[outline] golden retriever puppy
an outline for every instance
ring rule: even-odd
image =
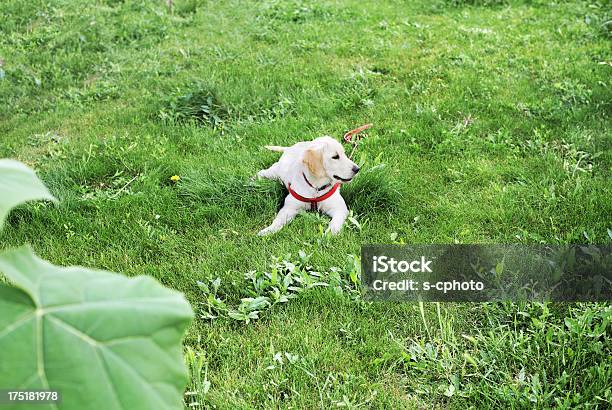
[[[282,208],[278,213],[271,225],[259,231],[258,235],[262,236],[276,232],[289,222],[302,210],[308,210],[319,211],[331,217],[328,229],[331,233],[336,234],[340,231],[349,212],[344,200],[340,194],[340,188],[341,184],[350,182],[359,171],[359,167],[346,155],[342,144],[327,135],[308,142],[299,142],[290,147],[266,146],[270,150],[282,152],[280,159],[270,167],[257,173],[258,177],[278,180],[283,183],[289,192]]]

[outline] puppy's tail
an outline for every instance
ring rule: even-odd
[[[265,148],[272,151],[280,152],[284,152],[287,148],[288,147],[276,146],[272,146],[267,145]]]

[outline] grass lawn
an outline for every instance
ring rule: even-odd
[[[329,408],[338,406],[370,408],[610,407],[612,402],[612,326],[610,304],[391,304],[362,302],[355,294],[349,268],[363,243],[610,243],[612,239],[612,134],[612,55],[609,1],[402,1],[236,1],[176,0],[171,13],[164,1],[4,0],[0,4],[0,156],[18,159],[33,167],[61,202],[56,206],[33,202],[13,212],[0,239],[2,247],[30,242],[38,254],[58,265],[78,264],[135,275],[150,275],[185,294],[198,315],[186,338],[187,360],[193,372],[186,400],[192,407],[241,408]],[[364,171],[342,190],[355,219],[336,238],[322,235],[328,219],[314,214],[301,215],[277,234],[260,239],[255,232],[271,223],[284,194],[280,186],[270,181],[251,181],[253,174],[275,161],[279,154],[261,149],[264,144],[285,145],[327,134],[340,138],[345,131],[370,121],[375,125],[355,154]],[[244,274],[264,275],[275,257],[301,265],[299,251],[311,255],[308,263],[333,285],[290,294],[297,297],[260,311],[260,319],[247,321],[224,314],[210,320],[211,303],[239,304],[241,298],[261,295]]]

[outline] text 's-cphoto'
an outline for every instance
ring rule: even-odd
[[[612,3],[603,0],[4,0],[0,2],[0,410],[407,409],[612,409]]]

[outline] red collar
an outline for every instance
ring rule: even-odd
[[[322,195],[314,198],[309,198],[302,196],[296,192],[291,188],[291,183],[288,184],[287,187],[290,194],[299,201],[311,204],[311,210],[318,211],[318,202],[322,202],[330,197],[337,191],[341,184],[338,181],[329,191]],[[318,191],[326,188],[331,184],[327,184],[320,188],[315,188]],[[314,188],[308,180],[304,174],[304,178],[309,185]]]

